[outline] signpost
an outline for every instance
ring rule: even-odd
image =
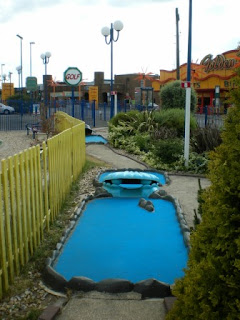
[[[191,82],[189,81],[185,81],[181,82],[181,87],[184,88],[190,88],[191,86]]]
[[[27,77],[26,80],[26,89],[29,91],[37,91],[38,87],[37,82],[37,78],[35,77]]]
[[[90,86],[89,89],[89,102],[93,101],[94,99],[95,101],[97,110],[98,108],[98,86]]]
[[[111,96],[114,96],[114,116],[118,115],[117,114],[117,91],[111,91]]]
[[[64,82],[71,86],[72,88],[72,115],[74,118],[74,86],[78,86],[82,79],[82,72],[76,67],[69,67],[69,69],[68,67],[64,73]]]
[[[12,83],[2,83],[2,100],[4,101],[9,97],[14,94],[14,84]]]
[[[69,67],[64,73],[64,83],[65,81],[68,85],[75,86],[76,86],[81,82],[82,78],[82,73],[78,68],[74,67]]]

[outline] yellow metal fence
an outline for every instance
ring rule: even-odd
[[[56,217],[70,190],[72,184],[80,174],[85,163],[86,148],[85,147],[85,123],[80,121],[76,124],[44,142],[41,151],[39,145],[28,149],[7,159],[2,159],[2,171],[0,174],[0,298],[2,298],[4,292],[8,290],[9,284],[13,282],[15,276],[19,275],[22,266],[24,266],[41,242],[43,238],[43,231],[49,229],[49,225]]]

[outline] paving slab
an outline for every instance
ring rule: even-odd
[[[144,320],[148,319],[155,320],[162,320],[165,318],[166,312],[163,301],[163,299],[151,299],[141,300],[140,295],[135,296],[135,293],[119,294],[109,294],[101,293],[95,294],[91,294],[85,295],[85,294],[72,297],[63,309],[60,315],[55,318],[58,320],[120,320]]]

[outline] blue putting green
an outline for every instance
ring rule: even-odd
[[[85,137],[85,142],[88,143],[99,143],[106,144],[109,142],[106,139],[99,135],[90,135]]]
[[[96,199],[88,202],[84,211],[71,235],[65,244],[53,268],[68,280],[75,276],[83,276],[98,281],[109,278],[114,278],[125,279],[135,282],[149,278],[153,278],[173,285],[175,279],[182,277],[184,274],[183,270],[186,266],[188,257],[187,251],[176,215],[174,205],[169,201],[157,199],[151,199],[155,207],[155,211],[151,213],[138,206],[139,198],[106,198],[102,199]]]

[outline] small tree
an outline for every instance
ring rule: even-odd
[[[240,150],[240,87],[232,92],[232,102],[236,105],[230,109],[224,124],[224,129],[222,135],[223,142],[215,151],[211,153],[211,159],[209,167],[210,172],[209,177],[212,183],[210,187],[204,191],[201,197],[203,201],[201,204],[202,214],[202,221],[198,226],[191,238],[191,244],[192,248],[190,252],[188,264],[184,278],[176,282],[176,285],[173,293],[178,297],[172,309],[167,316],[167,320],[199,320],[197,319],[218,320],[220,319],[227,320],[239,319],[240,311],[240,301],[239,297],[240,287],[240,172],[239,168]],[[238,71],[238,77],[237,82],[240,85],[240,74]]]
[[[177,80],[177,81],[172,82],[165,85],[160,91],[160,97],[162,105],[162,108],[179,108],[184,109],[185,107],[186,94],[186,90],[181,87],[181,81]],[[191,88],[191,111],[194,112],[196,107],[197,100],[197,96],[196,92],[194,88]]]

